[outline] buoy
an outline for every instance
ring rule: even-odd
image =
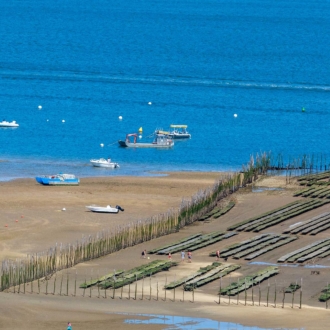
[[[64,121],[66,120],[62,120],[62,123],[66,122]]]
[[[305,108],[303,106],[302,111],[303,112],[305,112]]]
[[[142,137],[142,135],[139,135],[139,139],[143,138]]]
[[[235,119],[237,116],[237,114],[234,114]]]
[[[15,220],[16,224],[18,221],[19,220]]]
[[[22,216],[21,214],[21,218],[24,218],[23,214]]]
[[[5,226],[6,227],[8,227],[7,223]]]
[[[139,132],[143,132],[143,130],[141,126],[139,129]]]
[[[152,105],[152,102],[148,102],[148,105]]]
[[[102,147],[104,147],[104,144],[102,143],[99,145]]]
[[[66,208],[63,208],[62,211],[66,211]]]
[[[119,120],[122,120],[122,116],[119,116]]]
[[[47,123],[49,120],[50,119],[47,119]]]
[[[40,105],[39,104],[38,109],[42,109],[42,106]]]

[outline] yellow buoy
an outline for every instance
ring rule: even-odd
[[[139,129],[139,132],[142,132],[143,130],[141,126]]]

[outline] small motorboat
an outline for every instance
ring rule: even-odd
[[[99,159],[91,159],[90,162],[94,167],[114,168],[118,168],[120,167],[118,163],[112,162],[110,158],[106,159],[102,158]]]
[[[123,211],[125,210],[118,205],[115,206],[117,207],[111,207],[111,205],[107,205],[106,207],[103,207],[95,205],[90,205],[92,206],[86,206],[87,209],[93,212],[104,213],[118,213],[119,211]]]
[[[4,121],[0,122],[0,127],[17,127],[20,125],[15,121],[10,122],[3,120]]]
[[[59,185],[79,185],[80,181],[79,178],[75,177],[75,175],[71,174],[63,174],[62,173],[58,174],[49,176],[40,176],[36,177],[36,181],[41,184],[46,185],[54,185],[52,186]]]
[[[152,143],[143,143],[137,142],[137,137],[139,136],[135,133],[132,134],[127,134],[126,137],[125,141],[119,140],[118,142],[121,147],[145,148],[170,148],[174,146],[174,142],[171,138],[166,135],[162,134],[155,134],[155,137]],[[130,141],[130,137],[134,137],[134,138],[133,142]]]

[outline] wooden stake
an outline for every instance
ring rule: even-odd
[[[63,273],[62,273],[60,287],[60,295],[61,297],[62,289],[63,277]]]
[[[135,298],[134,298],[136,301],[137,297],[137,276],[136,274],[135,288]]]
[[[274,305],[276,309],[276,301],[277,293],[276,280],[275,281],[275,288],[274,301]]]
[[[158,281],[157,282],[157,299],[156,300],[158,301],[159,292]]]
[[[302,288],[303,280],[301,277],[301,281],[300,296],[300,307],[299,307],[301,310],[302,306]]]
[[[55,295],[56,290],[56,286],[57,272],[55,271],[54,285],[53,288],[53,295]]]
[[[66,292],[66,296],[68,296],[69,290],[69,274],[67,271],[67,281],[66,285],[67,283]]]
[[[267,306],[268,308],[269,298],[269,290],[270,288],[269,281],[268,279],[268,283],[267,294]]]

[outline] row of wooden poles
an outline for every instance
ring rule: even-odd
[[[183,287],[178,287],[171,290],[163,290],[159,281],[156,281],[156,288],[151,286],[152,277],[140,279],[141,285],[140,290],[138,290],[138,279],[133,283],[126,286],[126,290],[124,293],[124,286],[116,289],[115,286],[110,289],[102,289],[98,285],[94,291],[92,286],[83,288],[77,295],[77,274],[75,275],[73,288],[69,285],[70,279],[69,272],[65,276],[63,272],[59,280],[54,276],[53,284],[47,276],[44,280],[31,281],[30,283],[20,283],[10,289],[10,292],[17,294],[38,294],[68,296],[78,297],[123,299],[142,300],[180,301],[182,302],[189,301],[193,303],[199,299],[195,300],[195,289],[189,292],[185,291]],[[247,306],[284,307],[289,305],[294,308],[298,296],[298,307],[302,309],[302,278],[298,290],[289,294],[285,292],[285,288],[282,289],[275,281],[271,286],[269,279],[265,289],[262,289],[260,283],[256,286],[252,286],[249,290],[245,289],[241,294],[239,293],[235,296],[218,294],[214,302],[220,305],[240,304]],[[220,278],[219,287],[219,292],[221,292],[223,280],[224,279]],[[324,308],[328,309],[328,303],[326,300]],[[291,295],[288,303],[286,296]],[[164,285],[167,286],[167,276]],[[69,289],[70,287],[72,292],[70,294]]]
[[[94,235],[85,236],[79,241],[65,245],[56,245],[48,250],[40,253],[36,253],[29,255],[25,259],[15,260],[8,259],[3,261],[0,274],[0,292],[12,286],[30,282],[53,274],[57,271],[74,266],[79,263],[94,259],[150,240],[158,237],[170,234],[177,231],[181,228],[194,222],[214,208],[219,200],[256,179],[258,175],[266,172],[269,165],[269,155],[266,153],[256,157],[256,161],[252,158],[247,166],[244,167],[244,171],[230,175],[222,175],[216,183],[211,187],[202,191],[197,192],[189,201],[183,200],[180,206],[177,210],[172,209],[165,213],[160,214],[122,226],[117,227],[115,230],[104,230]]]

